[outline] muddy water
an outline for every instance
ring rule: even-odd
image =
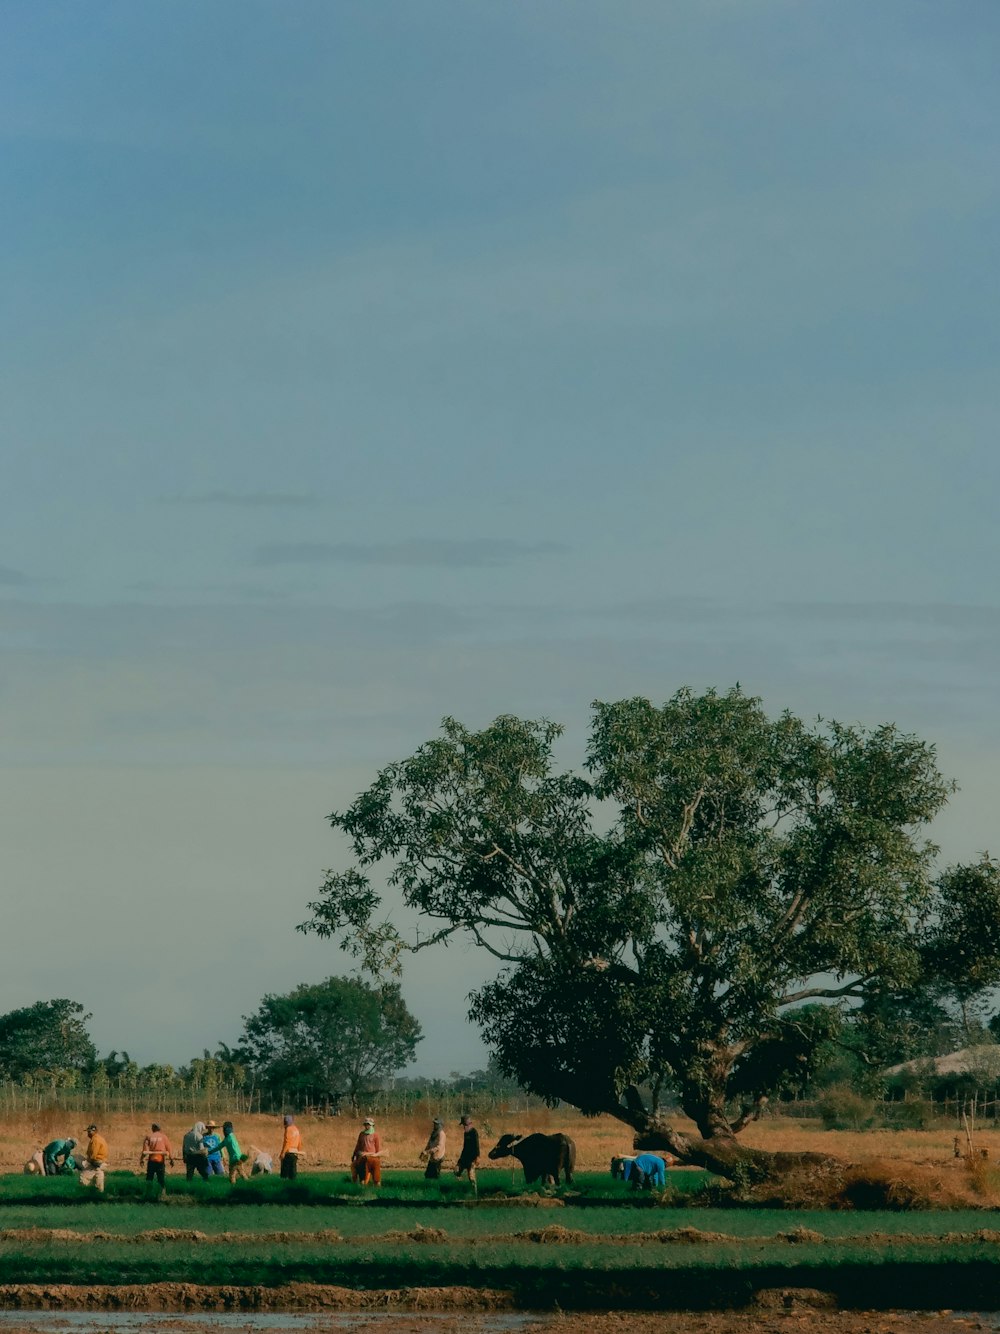
[[[302,1313],[226,1313],[193,1315],[147,1312],[0,1312],[0,1334],[29,1331],[33,1334],[143,1334],[252,1334],[334,1334],[346,1330],[360,1330],[367,1334],[435,1334],[439,1331],[466,1331],[470,1334],[530,1334],[532,1326],[541,1325],[543,1317],[525,1313],[474,1313],[457,1320],[454,1313],[356,1312],[314,1314]]]
[[[371,1312],[353,1311],[313,1313],[205,1313],[0,1311],[0,1334],[245,1334],[336,1334],[349,1330],[364,1334],[973,1334],[1000,1334],[1000,1313],[950,1312],[845,1312],[826,1309],[814,1310],[798,1305],[792,1310],[747,1309],[742,1311],[703,1313],[615,1313],[559,1315],[503,1312]]]

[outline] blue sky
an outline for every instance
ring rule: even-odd
[[[472,724],[509,711],[561,719],[578,754],[590,699],[739,682],[775,707],[872,723],[891,718],[933,740],[963,789],[937,831],[951,858],[992,846],[1000,752],[997,482],[1000,12],[994,3],[621,0],[497,4],[466,0],[8,2],[0,57],[2,524],[0,531],[0,855],[11,908],[0,950],[0,1009],[66,993],[87,1003],[99,1045],[177,1061],[235,1034],[260,995],[343,968],[328,947],[293,934],[323,870],[344,856],[322,818],[453,713]],[[405,991],[429,1032],[418,1064],[438,1074],[483,1060],[462,999],[482,968],[475,955],[453,950],[448,973],[417,960]],[[47,922],[45,950],[22,947],[37,921]]]

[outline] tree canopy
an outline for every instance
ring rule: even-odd
[[[87,1023],[91,1017],[78,1002],[67,999],[54,999],[40,1002],[0,1015],[0,1076],[13,1082],[40,1073],[52,1074],[89,1068],[97,1058],[97,1052],[87,1029]]]
[[[404,953],[468,937],[504,965],[497,978],[474,994],[472,1010],[501,1067],[534,1093],[618,1117],[636,1130],[638,1141],[716,1165],[731,1153],[732,1139],[768,1096],[807,1076],[818,1049],[836,1035],[838,1012],[948,983],[973,993],[1000,980],[1000,870],[991,859],[938,873],[926,828],[953,788],[938,771],[933,746],[888,724],[871,729],[768,714],[738,687],[724,693],[681,690],[660,707],[643,698],[596,704],[583,773],[560,771],[553,754],[560,726],[503,715],[479,732],[445,718],[441,735],[379,773],[370,787],[329,821],[349,838],[358,865],[328,875],[304,928],[335,938],[374,971],[398,969]],[[369,875],[377,867],[422,925],[411,939],[400,934]],[[659,1110],[661,1092],[669,1086],[702,1135],[702,1145],[677,1133]]]
[[[255,1014],[245,1019],[239,1055],[252,1069],[261,1084],[293,1100],[337,1104],[345,1095],[356,1108],[359,1098],[409,1063],[421,1038],[420,1026],[404,1004],[398,984],[388,983],[375,987],[357,979],[332,977],[318,984],[302,984],[286,995],[266,995]]]

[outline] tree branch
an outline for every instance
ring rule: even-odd
[[[777,1000],[777,1005],[780,1007],[808,999],[817,998],[833,999],[845,997],[863,998],[865,994],[864,987],[870,981],[872,977],[862,977],[853,980],[838,988],[813,987],[803,989],[797,992],[789,993]]]

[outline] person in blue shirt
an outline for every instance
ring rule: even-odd
[[[219,1147],[223,1140],[216,1132],[218,1124],[210,1119],[205,1125],[205,1133],[203,1137],[203,1144],[208,1153],[207,1164],[209,1176],[214,1175],[225,1176],[226,1172],[221,1152]]]
[[[626,1159],[624,1165],[624,1179],[637,1188],[650,1188],[663,1189],[665,1185],[665,1165],[662,1158],[651,1154],[642,1154],[634,1158]]]

